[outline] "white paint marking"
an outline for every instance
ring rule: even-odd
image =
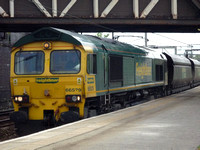
[[[101,16],[103,18],[105,18],[114,7],[118,2],[120,0],[112,0],[102,13]]]
[[[46,17],[52,17],[50,14],[43,6],[39,1],[40,0],[32,0],[32,1],[43,14],[45,14]]]
[[[3,17],[9,17],[9,16],[1,6],[0,7],[0,15]]]
[[[155,6],[159,1],[160,0],[151,0],[151,1],[143,11],[140,17],[141,18],[146,18],[146,17]]]
[[[57,0],[52,0],[52,13],[53,17],[57,17]]]
[[[171,11],[173,19],[177,19],[177,15],[178,17],[177,12],[177,0],[171,0]]]
[[[133,13],[135,17],[135,18],[139,18],[139,0],[133,0]]]
[[[10,17],[14,17],[14,0],[10,0],[9,3],[10,13]]]
[[[67,13],[72,7],[76,2],[78,0],[71,0],[70,2],[65,8],[62,12],[60,16],[58,17],[64,17]]]
[[[99,16],[99,9],[98,0],[93,0],[93,8],[94,18],[98,18]]]

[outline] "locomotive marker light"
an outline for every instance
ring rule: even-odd
[[[43,45],[43,49],[46,50],[51,50],[52,48],[52,46],[50,42],[44,42]]]

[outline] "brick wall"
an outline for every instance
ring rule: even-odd
[[[6,33],[6,34],[1,32],[0,35],[0,110],[4,109],[8,109],[8,108],[12,107],[10,89],[10,55],[11,47],[15,42],[28,33]]]
[[[9,79],[10,73],[10,49],[11,48],[7,47],[0,46],[0,110],[2,109],[6,109],[11,106],[10,102],[11,104],[10,93],[10,83]]]

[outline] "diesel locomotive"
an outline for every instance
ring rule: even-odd
[[[48,123],[61,121],[65,123],[107,112],[128,106],[137,101],[150,95],[158,96],[168,95],[177,92],[199,85],[200,81],[200,63],[196,60],[164,53],[160,53],[144,48],[123,43],[110,39],[96,37],[83,35],[61,29],[47,27],[38,30],[22,38],[14,44],[11,53],[11,68],[10,72],[11,94],[15,112],[11,115],[11,119],[16,122],[35,121],[40,121]]]

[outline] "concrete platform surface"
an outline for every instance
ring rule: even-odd
[[[31,150],[33,149],[46,150],[52,149],[59,150],[121,150],[125,149],[132,150],[195,150],[200,144],[200,86],[191,90],[163,98],[157,99],[149,102],[111,113],[91,118],[62,126],[23,137],[3,142],[0,143],[0,150]]]

